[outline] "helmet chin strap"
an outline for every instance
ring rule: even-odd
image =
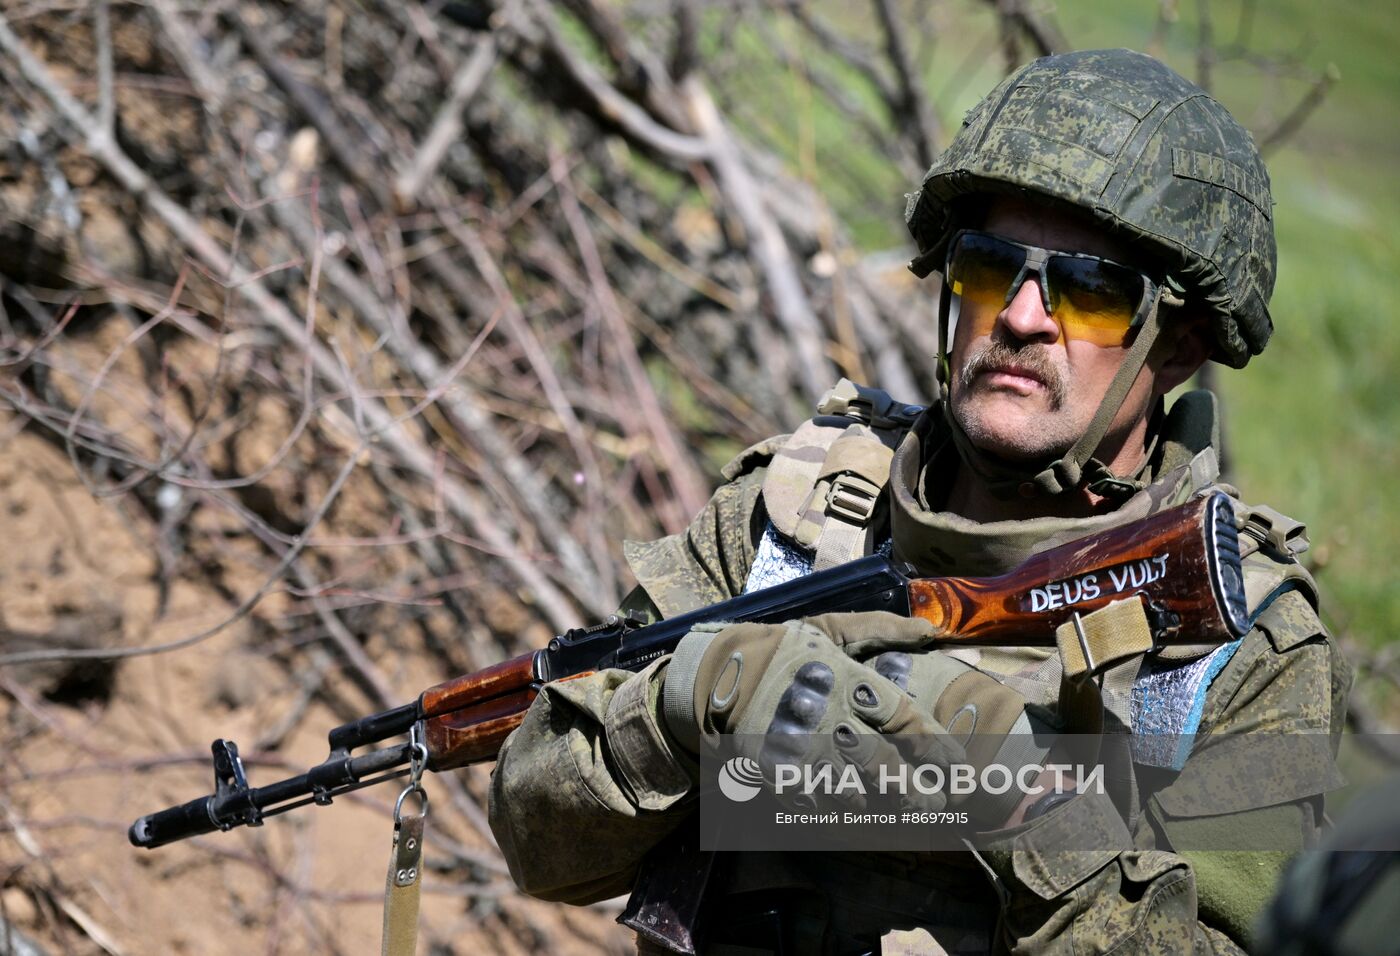
[[[1167,290],[1161,289],[1154,297],[1135,339],[1085,432],[1063,456],[1042,467],[1035,463],[1019,466],[991,456],[975,446],[952,413],[949,400],[944,401],[943,410],[954,443],[964,463],[982,480],[993,495],[1004,500],[1059,495],[1085,488],[1098,495],[1117,501],[1125,500],[1145,486],[1138,479],[1117,476],[1103,463],[1092,457],[1141,372],[1161,330],[1158,308]],[[947,362],[946,349],[942,361]]]

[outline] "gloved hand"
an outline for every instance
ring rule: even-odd
[[[978,829],[1000,829],[1028,794],[1023,787],[1043,786],[1038,769],[1044,765],[1050,748],[1049,725],[1027,709],[1027,702],[1020,693],[984,672],[935,649],[920,657],[911,678],[923,707],[965,750],[966,760],[980,784],[976,790],[966,794],[950,793],[949,808],[966,811]],[[899,652],[884,652],[871,663],[878,670],[888,673],[898,670],[898,664],[890,659]],[[1009,784],[1003,793],[994,792],[1004,783]]]
[[[933,718],[891,680],[851,657],[847,648],[867,653],[888,648],[918,649],[936,635],[929,623],[882,612],[830,615],[778,625],[753,624],[713,625],[698,628],[681,641],[668,666],[663,692],[663,711],[670,729],[681,744],[698,751],[700,738],[723,734],[761,735],[761,747],[754,755],[767,776],[776,763],[815,765],[830,760],[838,777],[850,763],[867,782],[876,780],[882,768],[933,763],[943,767],[962,760],[962,750]],[[922,794],[910,787],[903,804],[936,810],[944,805],[943,793]]]
[[[949,808],[968,812],[972,823],[980,829],[1000,828],[1024,797],[1020,776],[1022,768],[1043,764],[1047,755],[1049,722],[1031,713],[1022,695],[993,677],[937,649],[901,646],[896,641],[848,640],[843,644],[848,652],[913,695],[921,709],[943,727],[965,750],[965,760],[980,782],[990,766],[992,782],[997,785],[1009,773],[1012,786],[1002,795],[981,788],[970,794],[950,794]]]

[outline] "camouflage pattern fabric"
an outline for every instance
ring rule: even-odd
[[[493,833],[518,887],[537,898],[581,905],[628,892],[645,851],[669,834],[692,811],[699,766],[661,730],[658,707],[664,659],[638,674],[609,669],[580,679],[546,684],[523,723],[503,745],[492,778],[490,817]]]
[[[624,553],[632,572],[650,600],[665,618],[742,593],[753,559],[760,530],[766,523],[757,512],[764,476],[763,471],[747,473],[721,486],[686,531],[652,542],[624,542]]]
[[[1332,760],[1350,677],[1307,600],[1291,591],[1270,606],[1205,692],[1200,728],[1211,735],[1300,728],[1332,738],[1322,765],[1278,768],[1297,794],[1289,803],[1256,806],[1200,785],[1192,764],[1213,759],[1208,745],[1198,746],[1181,774],[1140,775],[1136,787],[1141,810],[1131,831],[1112,808],[1080,797],[1005,835],[1005,845],[985,853],[920,857],[895,854],[740,854],[716,892],[716,921],[755,892],[789,893],[803,902],[800,952],[839,952],[878,947],[882,934],[922,928],[948,952],[1214,952],[1240,952],[1288,854],[1172,852],[1172,838],[1215,826],[1257,836],[1257,844],[1299,848],[1317,842],[1322,797],[1337,781]],[[694,795],[681,786],[695,770],[661,725],[656,709],[666,660],[640,676],[610,671],[547,688],[503,750],[493,777],[490,820],[514,876],[521,888],[542,898],[584,903],[626,891],[645,852],[686,818]],[[748,456],[685,533],[628,551],[643,591],[628,602],[670,614],[742,592],[767,522],[760,493],[767,458],[762,451]],[[935,408],[915,428],[929,465],[896,463],[889,496],[897,551],[925,573],[982,573],[1021,554],[1087,533],[1069,521],[1040,543],[992,525],[978,528],[928,506],[940,481]],[[1162,442],[1140,507],[1144,513],[1171,506],[1215,478],[1208,452],[1215,425],[1193,413],[1174,423]],[[1029,701],[1055,701],[1059,662],[1042,651],[982,649],[954,654],[1021,692]],[[1100,854],[1068,853],[1055,849],[1060,826],[1116,828],[1125,850]],[[907,686],[917,700],[924,682],[940,672],[926,654],[912,654]],[[1286,563],[1290,557],[1269,551],[1251,560]],[[901,548],[900,519],[918,532]]]

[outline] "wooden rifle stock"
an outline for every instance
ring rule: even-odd
[[[1034,555],[1009,573],[995,577],[916,578],[910,582],[912,613],[929,621],[946,633],[938,643],[1008,646],[1055,646],[1055,629],[1074,613],[1089,613],[1117,600],[1140,593],[1145,601],[1157,645],[1223,643],[1248,630],[1238,533],[1227,497],[1217,493],[1146,518],[1079,539]]]
[[[401,775],[414,748],[402,744],[354,757],[352,750],[412,731],[427,750],[427,769],[441,771],[494,759],[545,684],[615,667],[637,672],[668,652],[699,623],[717,621],[780,622],[819,614],[881,610],[928,619],[939,628],[938,644],[1054,646],[1054,630],[1074,613],[1088,613],[1114,600],[1141,595],[1157,645],[1220,643],[1241,635],[1248,629],[1237,527],[1228,497],[1216,493],[1143,519],[1043,551],[1007,574],[995,577],[912,578],[884,557],[872,556],[652,624],[616,618],[556,637],[546,647],[429,688],[414,702],[337,727],[329,733],[330,757],[306,773],[258,789],[248,786],[236,745],[223,739],[213,743],[216,793],[138,819],[128,831],[132,844],[150,848],[213,830],[260,823],[263,818],[310,802],[329,803],[334,796]]]
[[[904,599],[888,602],[892,609],[928,620],[940,630],[939,645],[1055,646],[1055,629],[1074,613],[1089,613],[1115,600],[1142,595],[1157,645],[1222,643],[1242,634],[1248,628],[1237,530],[1228,498],[1219,493],[1039,553],[1006,574],[993,577],[903,578]],[[540,690],[546,648],[430,688],[420,698],[431,770],[443,770],[492,759]],[[686,620],[783,620],[835,611],[819,594],[796,608],[784,604],[787,616],[730,614],[728,601],[686,616]],[[623,662],[601,658],[586,669],[560,674],[554,679],[568,679]],[[622,626],[619,640],[646,643],[651,626],[630,631]],[[670,627],[662,652],[669,651],[684,633]]]

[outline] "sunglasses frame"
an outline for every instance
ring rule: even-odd
[[[969,235],[988,238],[1022,250],[1024,258],[1019,270],[1009,286],[1003,305],[1009,305],[1031,274],[1036,276],[1043,306],[1047,315],[1054,315],[1046,270],[1049,262],[1054,257],[1089,260],[1114,266],[1139,276],[1143,282],[1143,290],[1132,319],[1124,334],[1125,340],[1130,333],[1140,327],[1154,303],[1159,300],[1170,305],[1180,305],[1184,302],[1171,288],[1174,284],[1170,277],[1161,283],[1142,270],[1108,258],[1086,253],[1047,249],[1010,239],[994,233],[976,229],[960,229],[952,235],[946,247],[943,270],[944,283],[951,291],[950,271],[954,254],[963,238]]]

